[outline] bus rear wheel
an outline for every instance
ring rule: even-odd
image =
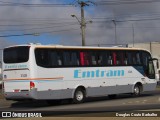
[[[74,94],[73,103],[83,103],[86,97],[85,92],[86,91],[80,88],[77,88]]]

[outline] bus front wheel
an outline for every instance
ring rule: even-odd
[[[135,85],[134,88],[133,95],[136,96],[140,96],[141,92],[141,86],[137,85]]]
[[[73,102],[76,103],[83,103],[86,97],[85,92],[86,91],[80,88],[77,88],[74,94]]]

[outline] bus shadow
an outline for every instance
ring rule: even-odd
[[[62,100],[58,103],[52,104],[54,105],[50,105],[44,100],[38,100],[28,101],[30,100],[22,101],[18,101],[14,103],[12,103],[10,107],[13,108],[37,108],[42,107],[57,106],[72,105],[73,105],[73,104],[70,99],[66,99],[68,100]],[[103,101],[120,100],[126,99],[130,98],[128,99],[140,98],[152,96],[154,96],[154,94],[148,93],[147,94],[143,94],[138,97],[133,97],[132,95],[128,94],[122,94],[118,95],[114,98],[109,98],[108,96],[100,97],[95,97],[87,98],[84,104],[98,102],[102,101],[103,103]]]

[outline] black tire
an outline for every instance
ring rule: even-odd
[[[73,103],[79,104],[77,103],[83,103],[84,102],[86,97],[85,90],[84,90],[80,88],[79,88],[77,89],[76,89],[74,94]]]
[[[140,96],[141,92],[141,87],[139,85],[135,85],[134,88],[133,92],[133,96]]]

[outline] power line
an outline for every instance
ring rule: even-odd
[[[70,18],[66,19],[68,18],[29,18],[15,19],[9,18],[7,19],[1,18],[0,21],[5,22],[27,22],[27,21],[31,22],[31,21],[35,22],[40,21],[45,21],[43,22],[48,21],[73,21],[73,19],[68,19]]]
[[[56,3],[58,4],[53,3],[47,4],[32,4],[26,3],[12,2],[8,2],[0,1],[0,3],[3,3],[1,4],[0,5],[1,6],[14,6],[27,7],[73,7],[73,4],[70,3],[66,4],[62,4],[58,3],[60,4]]]
[[[61,21],[66,21],[71,22],[74,20],[69,18],[68,19],[66,18],[29,18],[15,19],[6,19],[2,18],[1,20],[0,18],[0,22],[32,22],[30,21],[38,23],[37,22],[37,21],[44,22],[52,21],[56,21],[60,22]],[[115,16],[116,18],[119,17],[132,17],[130,16],[135,17],[148,17],[153,16],[151,17],[156,16],[160,16],[160,12],[156,12],[152,13],[143,14],[145,13],[128,14],[119,14]],[[109,18],[104,17],[94,17],[91,19],[114,19],[110,17],[107,17]]]
[[[12,30],[0,30],[0,32],[6,32],[13,31],[11,32],[21,31],[25,31],[32,30],[36,30],[41,29],[39,30],[46,29],[52,29],[58,27],[71,26],[78,25],[76,24],[69,24],[65,25],[61,25],[57,26],[59,25],[55,26],[44,27],[30,28],[26,29]]]
[[[124,0],[122,1],[104,1],[94,2],[98,5],[115,5],[128,4],[138,4],[151,3],[160,2],[160,1],[156,0],[149,0],[151,1],[147,0],[148,1],[144,0],[131,0],[133,1],[129,0]]]
[[[36,34],[36,33],[29,33],[25,34],[14,34],[4,35],[0,35],[0,37],[13,37],[26,36],[32,36]],[[41,32],[37,34],[44,34],[49,33],[60,32],[73,31],[78,30],[80,29],[71,28],[69,29],[59,30],[53,31],[51,31]]]
[[[121,20],[116,20],[116,22],[121,22],[134,21],[149,21],[156,20],[160,20],[160,18],[145,18],[143,19],[135,19]],[[100,19],[102,21],[95,21],[97,20],[94,21],[93,19],[93,23],[95,22],[99,22],[103,21],[101,22],[105,21],[103,22],[108,22],[114,20],[111,18],[107,18],[103,17],[105,18],[91,18],[94,19]]]
[[[14,26],[14,27],[17,26],[30,26],[28,25],[33,26],[39,25],[37,26],[42,25],[46,25],[57,24],[61,24],[62,25],[72,23],[72,24],[77,22],[59,22],[55,23],[51,22],[52,23],[48,22],[45,22],[45,23],[31,24],[32,23],[20,24],[2,24],[4,25],[0,24],[0,26],[11,26],[9,27]]]

